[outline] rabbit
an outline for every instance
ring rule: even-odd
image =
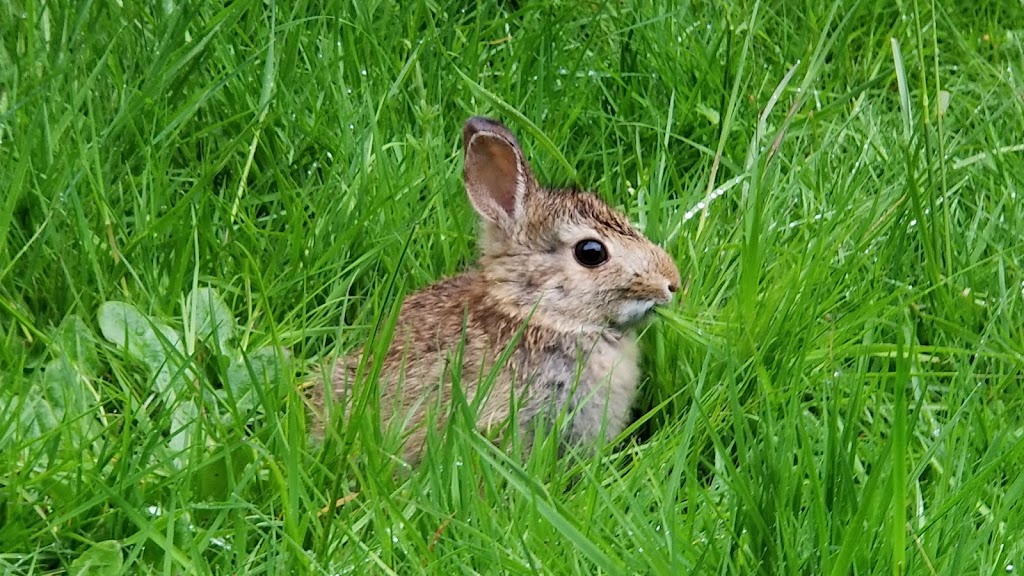
[[[480,432],[501,434],[507,424],[517,427],[528,451],[535,425],[552,422],[561,413],[560,444],[574,447],[591,445],[618,436],[626,426],[640,377],[635,329],[655,306],[670,304],[680,285],[680,273],[672,257],[629,224],[629,220],[593,195],[576,189],[549,189],[537,183],[514,135],[501,122],[474,116],[463,125],[465,191],[480,220],[480,253],[477,268],[437,282],[407,297],[400,309],[392,340],[383,361],[379,379],[381,420],[387,425],[402,425],[405,461],[413,466],[423,458],[428,410],[438,407],[436,425],[443,425],[452,399],[451,370],[458,370],[466,402],[473,403],[483,381],[490,385],[476,416]],[[360,356],[343,358],[308,383],[313,438],[322,437],[326,394],[334,394],[337,403],[347,405]]]

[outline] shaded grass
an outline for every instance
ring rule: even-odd
[[[11,572],[65,571],[84,557],[118,558],[110,572],[278,573],[293,570],[316,572],[979,573],[1014,571],[1024,553],[1021,398],[1024,360],[1024,224],[1021,211],[1024,125],[1024,16],[1016,3],[991,3],[970,13],[947,3],[662,3],[324,4],[282,2],[165,6],[155,13],[132,5],[55,3],[0,6],[5,33],[0,48],[0,378],[5,409],[0,417],[0,562]],[[543,181],[584,184],[625,211],[678,259],[685,279],[685,297],[643,335],[647,379],[631,435],[599,458],[558,462],[547,448],[518,466],[456,418],[417,473],[400,478],[370,413],[318,449],[307,446],[300,400],[291,391],[305,360],[359,347],[393,311],[396,298],[472,262],[475,222],[460,190],[460,123],[472,114],[496,114],[512,125]],[[240,321],[239,348],[286,345],[295,375],[260,389],[257,413],[244,414],[202,392],[226,387],[211,345],[194,339],[188,351],[203,441],[188,449],[188,466],[177,467],[166,443],[174,409],[153,399],[154,376],[98,335],[97,308],[121,299],[177,328],[187,327],[184,298],[196,286],[214,286]],[[117,541],[114,555],[96,542]]]

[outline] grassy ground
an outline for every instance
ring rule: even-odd
[[[357,2],[310,6],[300,0],[222,3],[73,2],[0,3],[0,389],[0,563],[5,573],[295,573],[984,574],[1019,572],[1024,560],[1024,9],[1020,3],[850,2],[583,3]],[[295,385],[308,360],[359,346],[392,311],[399,296],[464,267],[473,260],[475,222],[461,188],[460,124],[473,113],[499,116],[516,131],[543,181],[584,184],[623,209],[681,263],[686,294],[643,335],[646,379],[636,425],[617,448],[588,461],[556,463],[543,449],[520,468],[457,419],[416,474],[399,478],[369,418],[317,448],[308,448]]]

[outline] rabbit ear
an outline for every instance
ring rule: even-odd
[[[499,226],[518,219],[523,215],[525,198],[533,186],[533,178],[515,138],[507,128],[498,122],[483,117],[474,117],[467,121],[463,130],[465,154],[464,180],[468,196],[474,208],[482,218]]]

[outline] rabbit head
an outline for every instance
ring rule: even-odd
[[[478,117],[468,120],[463,131],[465,154],[464,180],[468,197],[481,219],[481,253],[479,265],[492,302],[510,315],[562,331],[598,331],[607,328],[626,329],[643,319],[655,305],[670,303],[681,282],[678,268],[667,253],[634,228],[625,217],[593,195],[574,189],[550,190],[537,183],[513,134],[499,122]]]

